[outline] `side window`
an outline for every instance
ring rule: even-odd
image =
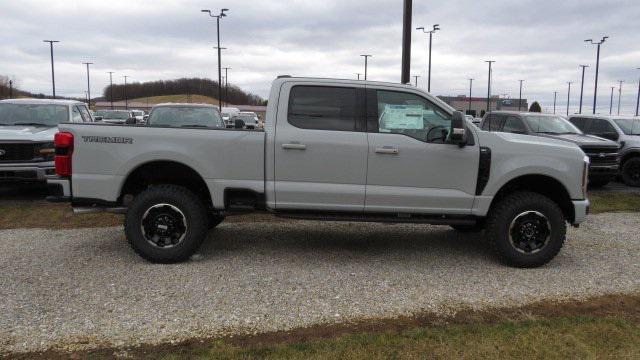
[[[86,106],[82,105],[83,106],[78,106],[82,117],[85,123],[86,122],[93,122],[93,120]]]
[[[79,109],[78,110],[78,106],[73,106],[72,109],[72,122],[83,122],[83,119]]]
[[[444,143],[448,140],[451,123],[451,116],[424,98],[414,94],[401,92],[387,91],[377,90],[378,118],[378,128],[380,133],[396,133],[406,135],[422,141],[433,143]]]
[[[490,125],[491,119],[495,116],[493,115],[488,115],[485,120],[482,124],[482,130],[486,131],[490,131]]]
[[[502,131],[504,132],[515,133],[526,133],[526,129],[521,119],[516,116],[511,115],[506,117],[503,127]]]
[[[490,129],[490,131],[501,131],[503,116],[495,114],[493,115],[491,115],[490,124],[489,123]]]
[[[288,112],[288,122],[293,126],[304,129],[348,131],[356,131],[356,119],[361,113],[357,105],[356,89],[343,87],[303,86],[294,86],[291,90],[290,94]]]
[[[593,119],[589,130],[592,133],[604,134],[607,133],[615,133],[615,130],[608,121],[600,119]]]
[[[579,129],[587,134],[589,126],[591,122],[590,119],[586,118],[577,117],[573,117],[568,120]]]

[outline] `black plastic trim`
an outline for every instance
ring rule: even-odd
[[[491,163],[491,149],[487,147],[482,147],[481,145],[480,150],[479,163],[475,195],[477,196],[481,195],[485,188],[488,183],[490,177]]]
[[[279,217],[294,219],[330,221],[376,222],[389,223],[420,223],[438,225],[472,225],[477,223],[478,218],[474,216],[464,215],[430,214],[409,214],[387,213],[338,212],[297,211],[296,211],[275,211],[274,214]]]

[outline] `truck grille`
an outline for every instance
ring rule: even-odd
[[[39,143],[0,143],[0,163],[12,162],[33,161],[36,156],[35,150],[43,144]]]
[[[592,165],[606,166],[611,165],[619,165],[618,148],[606,147],[581,147],[585,153],[589,158]]]

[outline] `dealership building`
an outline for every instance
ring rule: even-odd
[[[487,98],[481,97],[470,97],[463,95],[457,96],[438,96],[438,98],[442,100],[457,110],[478,117],[483,116],[487,109]],[[498,110],[504,110],[519,111],[519,99],[501,98],[497,95],[490,98],[489,106],[491,111]],[[528,111],[528,104],[527,99],[521,99],[520,110],[524,111]]]

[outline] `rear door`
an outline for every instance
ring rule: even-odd
[[[281,93],[281,100],[278,105],[274,150],[275,207],[279,210],[295,209],[335,211],[362,212],[364,207],[367,152],[367,135],[364,129],[364,88],[357,84],[342,83],[327,85],[295,82],[282,84]]]
[[[367,122],[369,147],[365,212],[455,214],[469,214],[474,200],[479,158],[479,149],[477,143],[461,147],[450,143],[449,138],[451,123],[451,115],[420,94],[392,89],[368,89],[367,94]]]

